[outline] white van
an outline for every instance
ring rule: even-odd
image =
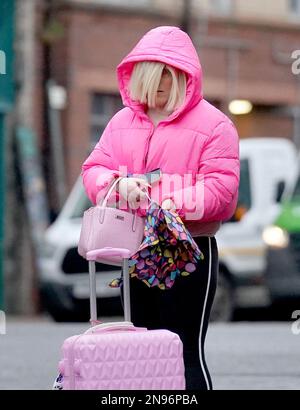
[[[261,237],[262,229],[273,220],[280,208],[280,200],[283,190],[292,183],[296,175],[296,151],[294,146],[289,140],[278,138],[253,138],[240,140],[241,173],[238,205],[234,217],[222,225],[216,236],[219,250],[220,271],[218,287],[213,307],[212,320],[230,320],[236,307],[265,306],[269,304],[269,298],[263,275],[265,260],[265,246]],[[56,321],[87,320],[89,315],[88,304],[89,291],[88,268],[87,262],[79,256],[77,249],[83,212],[92,205],[85,194],[80,176],[54,224],[47,229],[43,246],[43,253],[40,257],[40,280],[42,300],[46,309]],[[100,303],[100,316],[104,308],[113,309],[109,313],[122,314],[118,289],[109,288],[108,283],[120,275],[120,270],[114,266],[97,264],[97,293]]]
[[[219,251],[219,284],[214,303],[212,318],[225,321],[231,319],[235,308],[268,307],[271,302],[264,274],[266,259],[266,245],[262,238],[262,230],[280,213],[281,200],[284,193],[293,183],[297,174],[297,152],[294,144],[285,138],[252,138],[240,140],[240,163],[241,167],[238,205],[234,217],[229,221],[223,224],[216,235]]]

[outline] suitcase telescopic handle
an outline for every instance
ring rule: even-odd
[[[123,274],[123,281],[124,303],[124,316],[125,322],[131,322],[130,295],[129,280],[128,259],[131,255],[131,251],[125,248],[119,248],[105,247],[103,248],[94,250],[87,252],[86,257],[89,263],[90,290],[90,321],[93,327],[97,324],[97,307],[96,284],[96,274],[95,263],[98,257],[103,257],[118,256],[123,258],[122,268]]]

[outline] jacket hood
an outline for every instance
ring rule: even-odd
[[[167,26],[162,26],[153,29],[146,33],[132,50],[121,62],[117,68],[117,76],[121,95],[124,105],[136,110],[140,110],[141,104],[133,101],[130,97],[128,91],[128,85],[135,62],[146,61],[157,61],[167,64],[183,71],[187,74],[187,89],[185,102],[178,110],[178,114],[190,109],[195,105],[203,98],[202,91],[202,68],[195,48],[189,36],[183,31],[177,27]]]

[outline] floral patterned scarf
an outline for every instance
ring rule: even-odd
[[[197,262],[204,259],[203,254],[189,232],[186,228],[178,214],[173,210],[164,210],[153,201],[147,212],[145,219],[144,238],[137,252],[129,258],[129,273],[131,277],[136,277],[143,281],[149,287],[157,286],[163,290],[171,288],[175,280],[179,276],[186,276],[195,271]],[[119,287],[122,281],[122,277],[114,280],[110,284],[111,287]]]

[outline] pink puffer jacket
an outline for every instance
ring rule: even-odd
[[[213,227],[211,234],[216,232],[221,222],[229,219],[234,213],[237,203],[239,179],[239,140],[235,127],[229,118],[205,100],[202,94],[202,70],[197,53],[188,35],[176,27],[166,26],[156,28],[148,32],[118,66],[117,71],[120,91],[125,108],[119,111],[110,121],[96,146],[83,165],[82,170],[83,181],[87,194],[93,203],[107,191],[107,187],[115,176],[127,174],[143,174],[160,167],[162,173],[162,181],[151,189],[151,197],[160,202],[167,198],[171,198],[182,216],[195,236],[200,235],[207,231],[206,226]],[[184,104],[167,118],[155,127],[145,112],[145,107],[130,99],[127,89],[134,63],[147,60],[163,62],[184,71],[187,75],[187,92]],[[174,182],[169,183],[174,176]]]

